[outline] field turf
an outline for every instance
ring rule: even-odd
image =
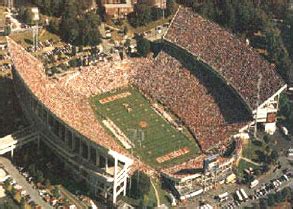
[[[157,113],[152,108],[147,99],[136,89],[132,87],[129,87],[100,95],[93,98],[93,105],[97,115],[98,119],[102,120],[108,118],[114,122],[119,128],[136,146],[131,151],[143,161],[154,167],[159,168],[181,163],[189,159],[198,155],[200,151],[195,139],[187,137],[181,132],[177,130]],[[188,153],[161,163],[156,162],[156,158],[163,156],[171,152],[178,150],[186,146],[190,150]],[[130,96],[112,101],[108,103],[102,104],[98,101],[110,96],[120,94],[118,93],[131,92]],[[131,107],[131,111],[127,110],[126,106]],[[142,120],[144,124],[143,129],[141,124]]]

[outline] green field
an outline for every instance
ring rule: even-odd
[[[198,155],[200,151],[195,139],[188,137],[176,129],[153,110],[147,99],[135,89],[131,87],[121,89],[114,92],[107,93],[94,97],[92,101],[97,114],[98,119],[102,120],[103,119],[108,118],[114,122],[119,128],[135,145],[132,151],[137,156],[150,165],[159,168],[176,164],[181,163],[189,159]],[[156,158],[163,156],[171,152],[178,150],[186,146],[189,150],[188,153],[161,163],[156,162]],[[107,103],[101,104],[98,100],[124,92],[131,92],[130,96]],[[130,113],[125,107],[127,104],[131,109]],[[142,120],[146,126],[142,128],[141,124]]]

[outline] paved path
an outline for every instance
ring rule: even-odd
[[[11,161],[6,158],[2,157],[0,157],[0,164],[2,164],[4,168],[9,174],[17,183],[17,184],[21,185],[23,189],[27,191],[27,194],[29,194],[34,202],[39,205],[44,209],[54,209],[42,199],[37,190],[33,189],[31,184],[29,184],[26,180],[12,164]]]
[[[160,200],[157,189],[156,188],[152,180],[151,179],[151,184],[154,189],[157,201],[157,205],[160,206]]]
[[[242,159],[248,162],[257,166],[261,166],[261,164],[255,162],[249,159],[244,157],[240,157],[240,159]]]

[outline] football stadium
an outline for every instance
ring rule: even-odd
[[[232,167],[238,159],[242,148],[242,138],[247,137],[250,129],[261,124],[266,132],[273,133],[276,128],[276,115],[279,103],[279,94],[288,87],[279,76],[275,67],[263,59],[247,44],[217,25],[196,14],[186,7],[179,8],[162,40],[162,49],[155,57],[141,58],[129,58],[100,63],[96,66],[85,67],[61,76],[48,77],[41,62],[8,37],[9,50],[14,64],[13,75],[16,92],[26,116],[38,131],[40,139],[52,149],[75,175],[79,179],[83,179],[90,187],[92,193],[116,203],[120,195],[125,195],[129,178],[137,169],[155,178],[159,177],[168,184],[176,197],[182,200],[198,195],[224,181],[232,172]],[[234,149],[227,155],[227,149],[234,143]]]

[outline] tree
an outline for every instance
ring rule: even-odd
[[[238,1],[236,7],[236,20],[237,20],[235,28],[236,31],[241,33],[246,32],[247,32],[251,23],[252,19],[252,6],[250,6],[248,2],[244,1],[242,2],[244,3],[240,3],[240,1]]]
[[[42,172],[39,170],[37,170],[36,173],[36,178],[37,182],[42,183],[44,181],[44,177]]]
[[[20,207],[21,209],[25,209],[26,207],[26,202],[23,196],[20,200]]]
[[[73,44],[77,43],[78,42],[79,32],[79,25],[77,19],[73,18],[67,18],[63,17],[61,21],[60,27],[60,31],[62,31],[61,35],[60,33],[62,39]]]
[[[49,25],[48,30],[53,33],[58,34],[59,34],[59,26],[60,28],[59,24],[59,20],[56,18],[52,18],[49,23]]]
[[[280,192],[282,192],[282,196],[286,199],[291,199],[292,193],[291,189],[289,188],[291,187],[286,187]]]
[[[58,188],[56,185],[52,191],[52,195],[56,198],[59,198],[61,196],[59,188]]]
[[[267,209],[268,207],[268,203],[266,199],[265,198],[261,198],[259,202],[260,202],[260,209]]]
[[[274,149],[271,153],[271,156],[270,156],[272,160],[272,161],[276,162],[277,158],[278,160],[279,155],[277,151],[275,150]]]
[[[232,1],[230,0],[224,0],[222,6],[222,13],[220,19],[222,20],[220,20],[222,24],[223,25],[229,28],[233,28],[235,24],[236,20],[235,19],[235,9],[233,7]]]
[[[100,24],[100,21],[99,16],[92,12],[85,14],[80,20],[79,23],[80,32],[79,33],[79,41],[80,41],[79,45],[86,45],[95,46],[101,42],[100,38],[101,38],[100,32],[99,32],[98,28]]]
[[[273,194],[268,194],[267,198],[268,196],[268,206],[274,206],[275,204],[275,195]]]
[[[141,3],[134,5],[134,12],[133,12],[128,15],[129,23],[134,27],[142,26],[148,24],[152,19],[152,11],[151,7],[145,4]]]
[[[18,16],[19,14],[19,18],[25,23],[30,25],[33,24],[33,15],[32,11],[30,7],[21,7]]]
[[[4,28],[4,35],[6,36],[10,35],[11,31],[11,26],[10,25],[6,25]]]
[[[263,140],[264,140],[266,144],[268,144],[270,140],[270,138],[268,134],[265,134],[263,138]]]
[[[49,179],[47,179],[46,178],[45,183],[46,188],[49,188],[51,185],[51,183]]]
[[[130,196],[136,199],[142,199],[144,195],[150,191],[151,184],[150,179],[147,175],[142,172],[138,171],[136,172],[135,172],[131,178],[131,183],[132,181],[130,192]]]
[[[176,6],[175,1],[176,0],[168,0],[166,3],[166,16],[169,16],[175,13]]]
[[[150,42],[142,37],[141,36],[137,36],[136,38],[137,44],[137,50],[140,55],[144,57],[147,57],[148,53],[149,54],[151,47]]]
[[[277,192],[275,195],[275,199],[277,203],[284,202],[285,198],[285,197],[282,193],[281,191]]]
[[[152,20],[155,21],[163,17],[163,10],[160,8],[152,7],[151,10]]]
[[[207,0],[202,6],[201,8],[200,6],[200,13],[205,17],[211,20],[216,21],[219,17],[219,10],[217,9],[213,0]]]

